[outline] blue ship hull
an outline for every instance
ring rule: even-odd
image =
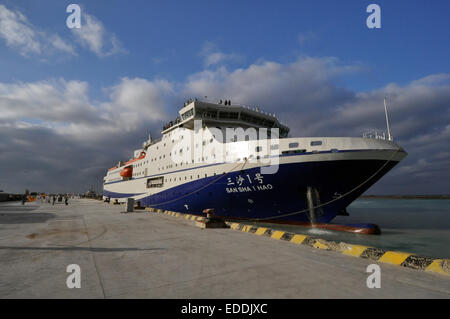
[[[398,163],[397,161],[386,162],[385,160],[342,160],[338,161],[325,161],[282,164],[276,174],[260,175],[260,168],[246,169],[220,176],[213,176],[185,183],[153,195],[139,199],[142,205],[160,209],[192,214],[200,214],[205,208],[213,208],[216,215],[232,219],[243,219],[290,223],[300,223],[309,222],[311,218],[308,208],[308,188],[314,190],[320,199],[320,209],[315,210],[315,221],[319,223],[328,223]],[[114,198],[128,197],[140,194],[121,194],[105,191],[104,196]]]

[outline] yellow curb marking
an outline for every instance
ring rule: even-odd
[[[347,249],[343,251],[343,254],[351,256],[355,256],[358,257],[368,248],[369,248],[368,246],[356,245],[352,245],[347,248]]]
[[[438,273],[441,274],[445,275],[450,276],[450,273],[446,272],[441,266],[441,264],[445,261],[442,259],[435,259],[425,270],[425,271]]]
[[[255,234],[260,236],[264,234],[267,229],[268,228],[259,227],[255,233]]]
[[[382,262],[396,265],[400,265],[412,254],[407,253],[397,252],[388,251],[377,261]]]
[[[281,238],[284,234],[286,232],[280,231],[274,231],[271,237],[275,239],[281,239]]]
[[[302,242],[309,236],[303,235],[301,235],[297,234],[293,236],[290,241],[297,244],[302,244]]]
[[[328,248],[328,246],[318,241],[316,241],[313,246],[315,248],[327,250]]]
[[[237,223],[232,223],[230,227],[231,227],[231,229],[237,230],[239,226],[239,224]]]

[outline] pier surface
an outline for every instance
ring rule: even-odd
[[[450,279],[444,276],[381,263],[381,288],[369,289],[366,284],[367,276],[366,269],[373,261],[349,256],[227,229],[202,229],[195,227],[193,221],[145,211],[122,214],[126,207],[107,204],[99,201],[87,200],[71,200],[68,206],[60,203],[54,204],[28,203],[24,206],[16,202],[0,203],[0,298],[450,298]],[[70,273],[66,272],[66,266],[77,263],[81,269],[81,288],[67,289],[66,281]]]

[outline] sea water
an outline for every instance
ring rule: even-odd
[[[418,199],[369,199],[361,198],[352,203],[347,209],[351,216],[338,216],[331,222],[339,224],[370,223],[377,224],[381,229],[382,235],[365,235],[318,229],[312,229],[298,226],[274,225],[264,225],[272,228],[284,230],[289,232],[306,234],[312,237],[376,247],[388,250],[402,251],[424,256],[439,258],[450,258],[450,200]]]

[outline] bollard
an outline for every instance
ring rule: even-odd
[[[223,218],[215,216],[213,208],[203,209],[203,213],[206,214],[206,219],[205,217],[200,221],[196,221],[196,225],[201,228],[228,228],[228,225],[224,222]]]
[[[212,208],[207,208],[209,209],[205,209],[204,208],[203,213],[206,214],[207,218],[211,218],[210,219],[214,218],[214,209]]]
[[[128,198],[127,201],[127,210],[125,211],[129,212],[133,212],[134,210],[134,199],[132,198]]]

